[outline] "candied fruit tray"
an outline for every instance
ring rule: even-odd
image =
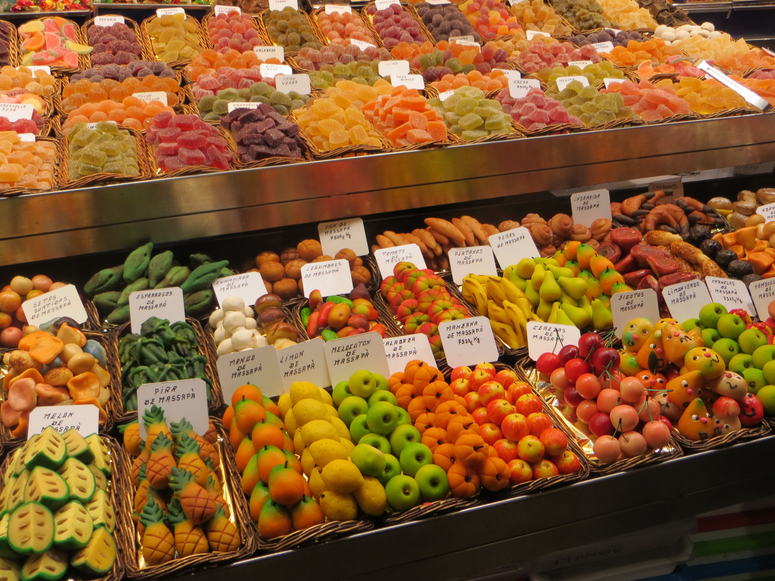
[[[0,189],[0,198],[5,197],[9,197],[15,195],[37,193],[56,191],[60,189],[55,170],[52,175],[52,188],[34,188],[26,186],[18,186],[2,189]],[[65,153],[66,149],[63,140],[50,137],[37,137],[35,141],[43,141],[53,144],[57,152],[57,158],[61,158]],[[55,123],[59,121],[55,116],[52,121]],[[0,178],[5,179],[5,176],[0,176]]]
[[[422,21],[412,9],[408,6],[403,6],[399,5],[401,9],[400,14],[404,15],[408,15],[409,19],[404,19],[406,23],[413,22],[419,30],[411,39],[405,41],[417,44],[421,44],[426,41],[436,44],[430,32]],[[374,21],[374,15],[370,14],[370,10],[376,10],[376,4],[373,0],[360,10],[363,17],[372,34],[379,43],[379,46],[391,49],[397,44],[401,36],[388,36],[391,40],[391,42],[381,36],[377,31]],[[392,28],[396,28],[395,34],[401,34],[401,29],[397,26],[392,26],[386,32],[390,31]]]
[[[169,67],[174,68],[183,67],[191,61],[191,58],[179,58],[167,61],[161,55],[157,55],[153,47],[153,40],[149,32],[150,23],[159,17],[152,16],[142,21],[140,25],[142,36],[154,57],[153,60],[158,60],[166,63]],[[206,47],[205,33],[201,24],[196,18],[190,15],[186,14],[185,21],[194,23],[190,26],[196,28],[196,35],[198,39],[199,53]]]
[[[149,61],[155,60],[154,54],[147,37],[142,34],[141,27],[136,21],[124,16],[124,24],[133,32],[135,37],[141,48],[141,53],[138,59]],[[81,36],[88,43],[88,33],[90,28],[95,26],[93,18],[86,21],[81,27]],[[86,55],[88,61],[89,67],[94,66],[101,66],[97,64],[92,64],[91,55]],[[124,65],[129,63],[120,63]]]
[[[77,60],[78,66],[74,67],[72,66],[54,65],[50,65],[52,74],[58,73],[60,75],[76,73],[90,67],[88,54],[77,54]],[[77,44],[81,45],[88,46],[86,39],[83,35],[79,26],[73,21],[66,18],[57,17],[58,22],[57,26],[63,27],[69,27],[68,29],[75,38]],[[18,39],[21,47],[21,34],[17,31]],[[54,19],[49,17],[40,19],[44,21]],[[20,64],[23,56],[20,50],[19,54]],[[28,21],[26,24],[33,21]]]
[[[216,49],[211,37],[210,28],[211,23],[216,20],[217,16],[214,12],[209,12],[202,20],[202,25],[203,37],[206,45],[204,48]],[[252,25],[252,29],[257,33],[260,44],[257,46],[272,46],[272,43],[266,34],[260,27],[256,18],[251,16],[250,21]]]
[[[297,10],[297,12],[303,20],[310,28],[315,38],[322,47],[329,43],[318,27],[314,19],[306,12],[302,10]],[[268,42],[268,46],[281,46],[272,40],[267,27],[267,22],[272,11],[269,8],[260,13],[258,20],[259,28],[262,35]],[[284,50],[285,57],[297,55],[299,51],[287,49]],[[312,42],[308,40],[307,42]]]
[[[745,428],[719,436],[714,437],[703,441],[693,441],[680,434],[674,427],[673,432],[673,437],[676,441],[686,453],[690,453],[706,451],[725,447],[739,442],[743,442],[752,440],[767,436],[772,432],[772,427],[768,421],[763,421],[759,426],[752,428]]]
[[[376,47],[380,47],[380,41],[379,37],[373,29],[367,16],[357,10],[352,10],[352,18],[363,24],[363,28],[365,29],[368,36],[366,38],[358,39],[364,42],[368,42]],[[326,45],[335,44],[334,39],[329,38],[323,31],[320,21],[320,15],[325,13],[325,6],[313,10],[312,14],[312,18],[321,34],[321,38],[324,40]],[[349,35],[346,40],[350,39]]]

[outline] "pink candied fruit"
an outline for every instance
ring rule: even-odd
[[[205,164],[205,156],[203,152],[197,149],[192,149],[181,147],[178,151],[178,155],[180,159],[184,164],[189,165],[201,165]]]
[[[209,157],[211,166],[220,169],[229,170],[229,161],[228,157],[221,152],[214,145],[210,145],[207,150],[207,156]]]
[[[181,134],[181,130],[176,127],[168,127],[160,131],[156,134],[160,143],[177,143],[177,137]]]
[[[207,138],[200,133],[192,131],[187,131],[180,134],[177,139],[177,145],[182,148],[193,149],[197,149],[203,147],[207,144]]]
[[[172,119],[173,115],[170,111],[163,111],[155,116],[153,119],[153,125],[157,127],[164,128],[168,126],[171,119]]]
[[[174,127],[176,127],[182,131],[188,131],[194,128],[197,120],[199,119],[197,115],[177,115],[172,118],[171,123]]]
[[[177,156],[178,152],[178,147],[177,143],[173,142],[163,142],[158,145],[156,149],[156,155],[162,157],[173,156]]]
[[[183,168],[187,166],[178,156],[171,156],[167,157],[160,157],[157,162],[160,169],[166,172],[170,172],[178,170]]]

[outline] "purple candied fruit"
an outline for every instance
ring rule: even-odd
[[[176,127],[167,127],[167,128],[160,130],[157,135],[158,139],[160,143],[177,143],[177,137],[181,134],[181,130]]]
[[[203,147],[207,144],[207,138],[200,133],[191,131],[187,131],[180,134],[177,139],[177,145],[182,148],[193,149],[197,149]]]
[[[174,114],[169,111],[164,111],[157,114],[153,119],[153,125],[162,128],[166,128],[169,124]]]
[[[187,165],[203,165],[205,162],[205,154],[198,149],[192,149],[181,147],[178,152],[178,155],[181,161]]]

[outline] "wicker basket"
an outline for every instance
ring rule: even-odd
[[[378,36],[370,25],[366,16],[354,9],[352,12],[353,17],[362,21],[369,32],[374,45],[378,47],[380,41]],[[325,44],[332,44],[331,40],[327,38],[320,27],[319,20],[319,16],[321,13],[325,13],[325,7],[323,6],[312,11],[312,18],[317,28],[320,33],[321,39],[325,41]]]
[[[89,67],[89,59],[88,55],[78,55],[78,62],[79,64],[77,68],[72,68],[59,65],[51,66],[52,74],[56,74],[63,75],[76,73]],[[82,34],[79,26],[71,20],[59,17],[55,17],[74,27],[76,31],[77,43],[83,45],[87,44],[85,39]],[[21,49],[21,36],[18,34],[19,50],[18,56],[20,65],[23,55]],[[39,20],[44,21],[51,18],[50,17],[46,17]]]
[[[305,341],[314,338],[309,336],[306,326],[302,323],[301,316],[302,309],[309,306],[309,302],[306,298],[291,307],[292,317],[290,320],[296,328],[299,337],[299,341]],[[384,311],[377,299],[378,293],[372,293],[373,298],[371,301],[378,313],[377,323],[382,324],[386,330],[385,337],[394,337],[403,335],[391,322],[391,318],[389,313]]]
[[[752,428],[745,428],[719,436],[716,436],[706,440],[698,441],[691,440],[682,435],[677,429],[673,428],[673,437],[686,453],[701,452],[726,447],[739,442],[743,442],[756,439],[767,436],[773,431],[768,421],[763,421],[759,426]]]
[[[441,40],[436,38],[424,22],[421,17],[418,10],[421,4],[425,4],[425,2],[418,2],[420,3],[406,5],[406,8],[415,19],[421,26],[421,30],[433,45],[438,44]],[[469,36],[471,32],[475,32],[472,25],[470,30],[467,34],[463,34],[463,36]],[[459,10],[458,6],[454,4],[450,5],[453,6]],[[467,18],[465,22],[468,22]],[[450,38],[447,42],[450,42]]]
[[[57,173],[55,167],[54,178],[54,182],[53,186],[50,190],[46,190],[23,187],[15,187],[4,189],[0,189],[0,198],[16,195],[40,193],[46,193],[60,190]],[[60,159],[66,154],[66,148],[62,140],[51,137],[37,137],[35,141],[47,141],[55,144],[57,151],[57,158]],[[56,123],[54,120],[52,123]]]
[[[211,395],[207,408],[212,411],[219,411],[223,403],[222,393],[217,374],[214,369],[210,351],[207,346],[209,341],[199,322],[191,317],[186,317],[186,322],[193,327],[198,344],[198,354],[207,357],[208,361],[205,367],[207,377],[211,379],[212,384]],[[120,382],[116,384],[121,386],[121,390],[113,390],[116,423],[124,423],[137,419],[138,411],[128,411],[124,409],[122,397],[123,385],[123,377],[119,370],[119,378]],[[130,323],[126,323],[117,328],[114,332],[108,334],[112,341],[111,348],[120,370],[121,363],[118,350],[119,340],[131,332]]]
[[[153,19],[158,18],[158,16],[152,16],[142,21],[141,26],[140,24],[142,35],[140,36],[144,39],[147,48],[153,56],[153,60],[160,60],[153,50],[152,45],[152,40],[148,32],[148,26]],[[205,38],[205,34],[201,25],[197,19],[187,13],[186,20],[191,20],[196,23],[197,33],[200,47],[200,51],[208,47]],[[182,59],[166,63],[171,68],[182,67],[191,62],[191,59]]]
[[[203,38],[205,42],[205,48],[215,49],[211,39],[209,27],[210,23],[218,17],[214,12],[209,12],[202,20],[202,24]],[[256,31],[261,42],[261,46],[271,46],[272,44],[270,40],[266,35],[265,31],[262,30],[255,18],[251,17],[251,21],[254,29]]]
[[[210,418],[217,434],[216,450],[222,460],[216,471],[222,486],[223,496],[229,508],[229,517],[240,533],[241,541],[239,550],[226,553],[204,553],[175,559],[164,564],[152,566],[147,565],[142,557],[141,538],[133,526],[130,538],[125,545],[127,577],[131,579],[156,579],[217,566],[224,563],[249,557],[255,550],[256,531],[240,486],[240,477],[228,441],[228,435],[217,418]],[[123,499],[123,510],[130,514],[134,511],[131,499],[135,493],[130,481],[127,492]],[[125,473],[131,474],[131,465],[128,454],[122,449],[121,459]]]
[[[383,40],[377,32],[373,24],[373,17],[369,14],[369,10],[372,6],[376,6],[374,0],[372,0],[363,7],[361,11],[362,16],[373,37],[378,41],[380,47],[386,47],[386,46]],[[432,36],[422,21],[410,7],[404,5],[403,10],[407,12],[418,24],[421,32],[425,40],[435,44]],[[418,45],[422,43],[414,43]]]
[[[115,527],[113,531],[113,536],[116,546],[116,561],[109,574],[96,579],[89,577],[67,575],[68,581],[74,581],[82,579],[89,579],[89,581],[119,581],[124,578],[126,566],[126,553],[124,549],[132,533],[132,526],[129,513],[122,508],[127,492],[129,478],[121,458],[122,450],[118,442],[109,436],[101,435],[102,439],[108,444],[111,461],[111,475],[108,486],[108,490],[115,515]],[[13,454],[9,454],[0,466],[0,472],[3,476],[14,458]],[[0,492],[4,489],[3,479],[0,477]]]
[[[141,47],[141,52],[140,59],[151,62],[155,60],[155,57],[153,51],[148,43],[143,37],[140,25],[132,19],[123,16],[124,22],[134,33],[137,40]],[[81,27],[81,35],[87,45],[88,43],[88,31],[94,24],[94,19],[93,18],[86,21]],[[89,66],[85,68],[92,67],[90,55],[86,55]],[[100,15],[104,17],[109,15]]]
[[[19,36],[15,26],[8,22],[4,21],[0,21],[2,26],[6,28],[9,38],[9,60],[8,65],[16,67],[21,64],[20,45]]]
[[[271,11],[270,8],[262,12],[258,19],[259,29],[261,37],[267,41],[267,46],[281,46],[274,42],[268,32],[266,25],[266,21]],[[306,12],[302,10],[296,11],[304,18],[306,19],[314,34],[322,46],[329,44],[318,27],[314,19]],[[293,51],[284,50],[285,57],[297,55],[298,51]]]

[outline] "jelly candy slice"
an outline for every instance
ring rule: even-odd
[[[180,134],[177,138],[177,145],[181,147],[181,148],[196,149],[203,147],[207,144],[207,138],[199,132],[187,131]]]
[[[178,155],[181,161],[186,165],[201,165],[205,164],[205,154],[197,149],[191,149],[180,147],[178,151]]]

